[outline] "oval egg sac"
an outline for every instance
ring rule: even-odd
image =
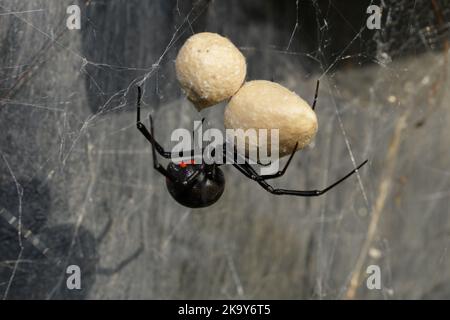
[[[279,129],[279,157],[290,155],[298,142],[297,149],[301,149],[310,144],[316,133],[318,128],[317,118],[315,113],[307,102],[293,92],[277,83],[263,80],[247,81],[232,98],[225,109],[224,120],[225,128],[230,129],[241,129],[245,130],[252,129]],[[270,133],[268,133],[268,145],[270,148]],[[256,147],[263,146],[259,142]],[[248,152],[248,144],[246,147]]]

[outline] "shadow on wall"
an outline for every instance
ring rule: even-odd
[[[22,222],[21,248],[17,224],[19,213],[19,201],[16,183],[4,184],[0,186],[0,295],[9,299],[81,299],[86,297],[95,281],[95,273],[99,258],[97,251],[97,241],[91,233],[81,226],[77,228],[75,224],[66,224],[46,227],[51,200],[48,188],[38,179],[27,181],[19,178],[18,183],[23,187],[21,218]],[[81,270],[82,288],[78,290],[68,290],[66,284],[66,267],[73,264],[78,265]],[[42,253],[47,249],[46,256]]]

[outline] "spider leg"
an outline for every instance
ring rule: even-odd
[[[313,111],[315,108],[318,96],[319,84],[320,80],[317,80],[316,89],[314,98],[312,106]]]
[[[153,121],[151,116],[149,116],[150,120],[150,126],[151,134],[147,129],[144,124],[140,120],[140,115],[141,93],[141,87],[138,86],[137,111],[137,118],[136,125],[139,130],[147,139],[150,143],[152,147],[152,151],[153,163],[154,169],[156,170],[166,177],[166,178],[171,179],[171,178],[166,169],[158,162],[156,154],[156,149],[161,156],[162,156],[170,159],[171,153],[165,152],[163,148],[158,144],[154,138],[154,134]]]
[[[258,165],[266,167],[271,165],[271,162],[267,163],[265,163],[265,164],[259,161],[259,158],[256,162]]]
[[[174,180],[172,178],[166,169],[158,162],[156,153],[155,149],[155,145],[153,142],[151,145],[152,149],[153,165],[155,170],[156,170],[166,177],[167,179],[172,180]],[[151,131],[151,135],[152,137],[154,133],[153,126],[153,122],[151,116],[150,118]]]
[[[205,120],[204,116],[201,120],[201,123],[196,127],[198,128],[194,128],[192,133],[193,137],[196,130],[197,131],[203,124]]]
[[[247,167],[240,165],[236,163],[233,163],[232,165],[245,176],[248,178],[256,181],[257,180],[257,176],[253,174],[247,170]]]
[[[298,146],[298,142],[297,142],[287,162],[282,170],[277,172],[273,174],[264,175],[260,175],[258,176],[264,180],[266,180],[276,178],[283,176],[287,169],[296,151]],[[247,161],[249,160],[248,158],[244,157],[245,160],[251,171],[249,173],[256,175],[257,175],[256,171],[251,167]],[[257,164],[264,166],[269,166],[270,164],[271,163],[265,164],[263,164],[259,162],[259,160],[258,159]],[[236,160],[237,154],[237,150],[235,147],[234,152],[234,156]]]
[[[136,125],[138,129],[144,136],[154,147],[160,155],[168,159],[172,158],[171,157],[171,153],[164,150],[164,148],[154,139],[153,132],[153,123],[151,115],[149,115],[152,133],[150,133],[143,123],[142,123],[140,119],[141,101],[142,91],[140,86],[138,86],[137,111],[137,118]]]
[[[192,134],[192,140],[195,147],[196,140],[195,142],[195,133],[199,128],[203,126],[205,120],[204,116],[201,120],[201,122],[197,127],[193,129]],[[184,153],[185,154],[189,153],[191,157],[192,160],[194,157],[195,152],[193,148],[192,150],[188,151],[182,151],[179,153],[179,157],[182,157]],[[202,155],[204,150],[202,147]]]
[[[259,176],[265,180],[276,178],[283,176],[287,169],[296,151],[298,146],[298,142],[297,142],[287,162],[282,170],[277,172],[273,174],[265,175],[261,175]]]
[[[299,190],[277,189],[274,188],[263,179],[248,163],[241,165],[237,164],[233,164],[237,169],[247,177],[255,181],[259,184],[267,191],[273,194],[282,195],[292,195],[310,197],[315,196],[319,196],[325,193],[341,183],[355,173],[364,165],[369,161],[366,160],[360,164],[360,165],[338,180],[332,184],[323,189],[319,190],[307,190],[303,191]]]
[[[138,129],[151,144],[154,148],[153,149],[157,151],[160,155],[167,159],[172,159],[172,153],[164,150],[164,148],[158,143],[154,137],[153,120],[150,114],[149,119],[151,127],[150,130],[151,134],[145,126],[141,121],[140,118],[142,90],[140,86],[138,86],[137,111],[137,118],[136,125]],[[190,150],[185,153],[190,153],[193,158],[194,150]],[[180,156],[182,156],[182,152],[180,152]],[[204,118],[202,121],[203,122]]]

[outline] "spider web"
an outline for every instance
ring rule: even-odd
[[[0,0],[1,65],[0,116],[3,133],[0,137],[0,295],[4,298],[84,299],[177,298],[301,298],[312,299],[333,298],[449,298],[449,175],[448,49],[450,6],[446,0],[416,1],[317,1],[313,0],[259,1],[79,1],[82,14],[81,30],[67,30],[67,2],[36,0],[32,1]],[[191,130],[193,121],[206,117],[207,127],[223,128],[224,103],[198,114],[184,96],[176,80],[173,62],[182,43],[192,34],[204,31],[217,32],[230,38],[246,56],[248,67],[247,80],[275,80],[312,102],[316,79],[321,81],[317,110],[320,130],[312,146],[296,154],[285,177],[270,182],[277,187],[306,190],[324,187],[367,158],[371,161],[357,175],[319,199],[274,197],[232,168],[224,166],[227,184],[225,193],[215,206],[194,211],[177,205],[164,188],[164,179],[152,169],[150,146],[135,128],[135,85],[144,86],[143,116],[153,114],[157,139],[169,150],[171,130],[182,127]],[[82,290],[69,290],[66,286],[66,267],[74,264],[81,267]],[[366,7],[374,4],[382,9],[381,30],[368,30]],[[380,266],[382,289],[368,290],[366,283],[368,265]]]

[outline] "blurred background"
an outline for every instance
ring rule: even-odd
[[[0,297],[7,299],[420,299],[450,298],[450,127],[448,66],[450,25],[450,4],[448,0],[386,1],[288,0],[277,1],[109,0],[62,1],[58,0],[0,0]],[[206,126],[222,128],[224,103],[198,113],[182,92],[175,77],[174,58],[187,37],[202,31],[216,32],[229,38],[244,53],[248,63],[247,80],[272,79],[312,102],[317,78],[322,81],[316,110],[320,126],[314,144],[296,154],[287,175],[272,182],[278,187],[296,189],[317,189],[325,186],[366,158],[370,161],[359,173],[320,199],[271,195],[230,166],[224,166],[227,188],[218,203],[206,209],[190,209],[180,206],[168,195],[163,177],[153,170],[149,145],[135,127],[136,82],[144,80],[144,119],[149,112],[155,119],[157,139],[169,150],[171,130],[181,127],[191,129],[193,121],[206,117]],[[81,290],[68,290],[66,267],[75,264],[81,269]],[[69,30],[66,25],[68,5],[77,4],[81,10],[81,29]],[[381,7],[381,29],[367,29],[367,7],[372,4]],[[370,264],[380,267],[381,289],[370,290],[366,284]]]

